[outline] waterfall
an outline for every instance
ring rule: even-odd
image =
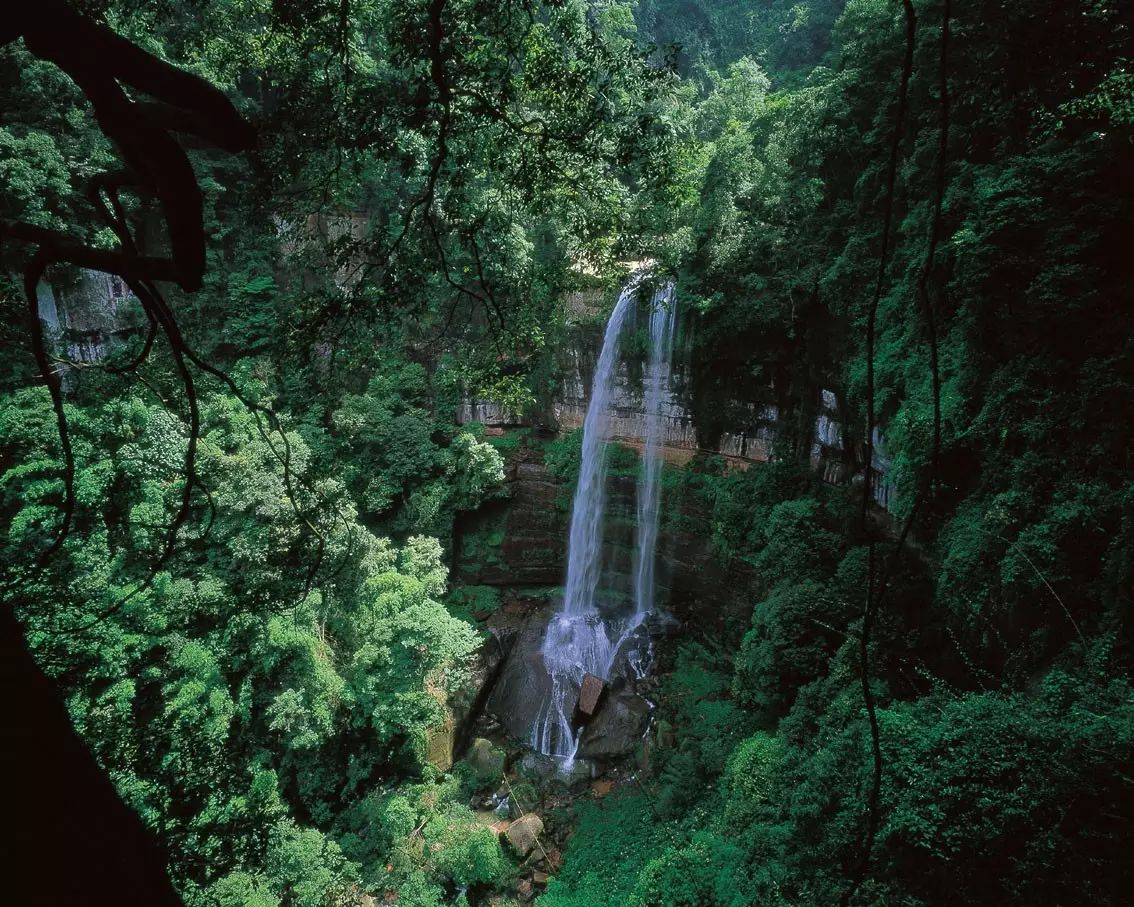
[[[674,289],[673,284],[666,284],[654,295],[650,323],[651,350],[648,370],[645,377],[645,428],[642,471],[638,485],[638,544],[635,577],[635,596],[636,612],[644,616],[653,607],[655,554],[659,520],[661,451],[664,428],[664,410],[670,385],[670,368],[675,322]]]
[[[638,528],[634,575],[634,613],[620,620],[605,620],[597,605],[602,564],[603,527],[606,507],[606,446],[610,439],[611,419],[610,405],[618,370],[620,338],[630,314],[635,310],[641,277],[636,276],[623,290],[607,324],[583,428],[580,471],[572,507],[568,549],[567,581],[561,610],[549,624],[540,652],[550,679],[550,694],[533,727],[531,745],[542,753],[562,757],[569,769],[578,750],[579,737],[572,723],[576,697],[585,673],[608,679],[616,658],[642,625],[654,604],[654,567],[659,508],[660,457],[664,407],[668,389],[674,322],[673,287],[669,283],[653,295],[650,319],[650,358],[644,378],[645,414],[643,464],[637,491]],[[636,649],[629,660],[640,677],[643,672],[641,654]]]
[[[623,290],[607,324],[602,348],[593,378],[591,397],[584,423],[579,476],[572,507],[568,548],[568,570],[562,614],[567,617],[583,617],[593,610],[600,576],[603,527],[606,504],[606,447],[610,433],[610,402],[618,369],[620,337],[628,316],[636,303],[638,283],[635,279]]]
[[[660,485],[665,408],[669,392],[675,313],[674,285],[668,282],[656,292],[652,301],[650,321],[650,358],[644,379],[645,395],[645,428],[641,470],[637,491],[637,542],[634,584],[635,596],[635,612],[618,646],[639,627],[654,606],[656,550],[660,511]],[[632,666],[640,678],[644,675],[645,666],[638,659],[632,659]]]

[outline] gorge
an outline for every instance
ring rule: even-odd
[[[1133,13],[1124,3],[916,0],[43,0],[15,5],[0,30],[0,663],[12,714],[0,778],[15,849],[4,851],[5,898],[20,904],[100,903],[208,907],[711,907],[1123,905],[1134,883],[1134,603],[1134,331]]]

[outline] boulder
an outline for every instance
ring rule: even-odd
[[[543,658],[542,645],[549,617],[545,614],[531,617],[515,636],[513,643],[487,703],[486,710],[498,719],[505,730],[515,740],[526,743],[530,741],[537,718],[544,710],[551,691],[551,684]]]
[[[651,772],[652,760],[652,755],[655,744],[650,734],[645,734],[640,740],[635,752],[635,763],[638,769],[647,773]]]
[[[545,715],[552,692],[552,684],[544,658],[543,647],[552,613],[531,615],[516,635],[487,702],[486,711],[498,719],[507,734],[519,743],[530,744],[536,724]],[[636,649],[627,644],[612,670],[612,677],[618,677],[609,685],[596,676],[587,675],[578,693],[578,716],[589,721],[598,720],[608,707],[605,703],[615,698],[619,691],[618,684],[624,682],[623,674],[627,669],[624,661],[626,653]],[[570,709],[576,705],[575,693],[570,693],[566,705]],[[551,608],[558,608],[559,602],[552,601]]]
[[[584,730],[578,755],[590,759],[609,759],[621,757],[634,752],[647,728],[652,707],[642,698],[625,688],[616,692],[612,691],[605,703]]]
[[[526,778],[538,783],[549,790],[563,789],[568,790],[579,787],[589,782],[593,776],[594,770],[592,763],[585,759],[577,758],[568,770],[563,759],[543,755],[535,752],[527,752],[519,762],[520,773]]]
[[[484,738],[478,738],[473,741],[466,759],[480,777],[499,779],[503,773],[507,755],[490,741]]]
[[[539,806],[540,800],[539,794],[535,786],[530,782],[517,779],[509,788],[506,799],[512,812],[518,815],[534,810]]]
[[[528,814],[511,823],[505,833],[505,838],[513,850],[521,857],[527,856],[536,846],[539,836],[543,833],[544,826],[540,817],[534,814]]]
[[[597,709],[606,685],[605,681],[595,675],[588,673],[584,675],[580,690],[577,709],[581,715],[587,718],[593,717]]]

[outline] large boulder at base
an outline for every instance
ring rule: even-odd
[[[515,636],[487,702],[486,711],[498,719],[504,730],[519,743],[530,746],[535,726],[546,713],[553,688],[544,658],[543,647],[549,621],[554,615],[543,613],[531,616]],[[596,715],[588,721],[599,720],[603,712],[609,707],[606,701],[614,698],[614,685],[632,673],[627,658],[648,643],[647,631],[645,627],[639,630],[638,644],[624,645],[612,668],[610,684],[594,676],[587,684],[587,698]],[[566,708],[575,709],[583,690],[576,688],[567,692]],[[553,602],[552,607],[557,608],[559,603]]]
[[[545,755],[535,752],[526,752],[520,761],[519,768],[521,775],[532,782],[547,786],[551,790],[570,790],[589,783],[594,773],[594,765],[588,760],[577,757],[569,767],[564,759]]]
[[[649,703],[626,688],[616,691],[612,691],[594,717],[587,725],[583,733],[578,755],[590,759],[611,759],[621,757],[633,752],[647,729],[651,710]]]
[[[539,816],[532,814],[528,814],[511,823],[505,833],[505,837],[508,843],[518,856],[525,857],[537,846],[537,842],[544,829],[543,823]]]
[[[486,710],[498,719],[506,732],[519,743],[529,744],[538,717],[544,710],[551,692],[551,682],[543,659],[542,646],[549,615],[535,615],[526,622],[516,637],[488,700]]]

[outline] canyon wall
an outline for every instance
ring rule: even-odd
[[[727,407],[735,419],[714,437],[707,437],[697,424],[690,398],[688,350],[679,343],[675,350],[673,386],[663,408],[663,457],[673,465],[686,465],[698,452],[723,456],[733,468],[744,468],[773,459],[781,417],[778,407],[731,400]],[[568,307],[573,315],[587,318],[569,326],[557,356],[554,393],[548,410],[536,418],[525,418],[490,400],[465,399],[455,410],[457,424],[476,421],[494,430],[540,423],[553,431],[570,431],[582,427],[589,401],[591,379],[601,343],[602,329],[594,294],[574,294]],[[828,484],[844,484],[869,472],[872,496],[878,506],[889,510],[895,495],[891,460],[886,453],[884,433],[876,427],[871,470],[864,469],[864,445],[850,440],[844,424],[843,408],[834,390],[822,389],[816,394],[814,427],[809,459],[815,472]],[[621,444],[640,450],[643,444],[644,411],[640,365],[631,352],[623,357],[612,393],[612,437]]]
[[[141,331],[143,318],[139,307],[134,304],[133,295],[119,276],[88,270],[79,270],[71,281],[40,282],[37,294],[40,318],[45,327],[45,332],[59,357],[81,365],[95,364],[106,358],[116,342]],[[65,383],[72,368],[63,367]]]

